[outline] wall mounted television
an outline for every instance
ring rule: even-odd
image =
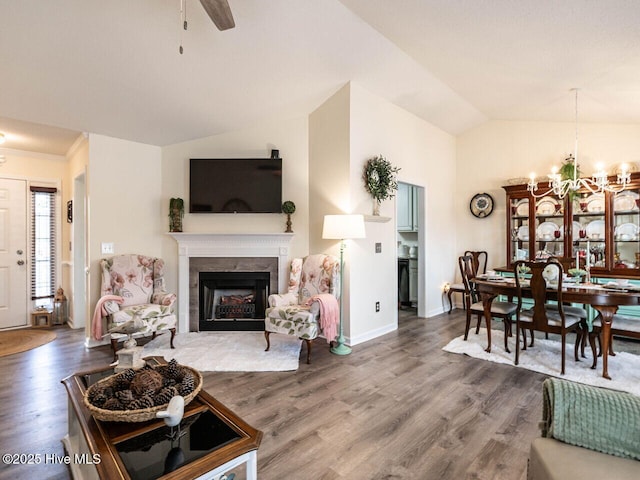
[[[282,197],[282,158],[248,159],[234,159],[190,159],[190,166],[189,213],[281,213]]]

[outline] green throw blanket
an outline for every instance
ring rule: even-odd
[[[541,425],[543,437],[551,437],[566,443],[621,457],[640,460],[640,398],[628,393],[610,390],[549,377],[543,384],[543,421]]]

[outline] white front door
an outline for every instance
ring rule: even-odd
[[[28,289],[27,276],[28,269],[27,260],[27,195],[26,180],[0,179],[0,329],[27,325],[27,293]]]

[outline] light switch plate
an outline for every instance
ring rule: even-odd
[[[101,253],[104,254],[113,254],[114,252],[114,244],[111,242],[102,242],[101,245]]]

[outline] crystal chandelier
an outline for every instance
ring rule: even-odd
[[[630,181],[630,175],[627,164],[620,165],[620,173],[618,173],[616,184],[611,184],[608,179],[608,176],[601,165],[596,166],[597,170],[590,178],[578,178],[578,172],[578,89],[572,89],[575,93],[575,137],[574,154],[571,154],[565,161],[572,166],[573,178],[562,179],[562,175],[558,172],[558,168],[554,166],[551,173],[548,175],[550,188],[537,194],[538,187],[534,172],[531,173],[527,188],[533,197],[538,198],[553,194],[562,199],[571,192],[576,192],[581,189],[585,189],[592,193],[615,192],[622,191]]]

